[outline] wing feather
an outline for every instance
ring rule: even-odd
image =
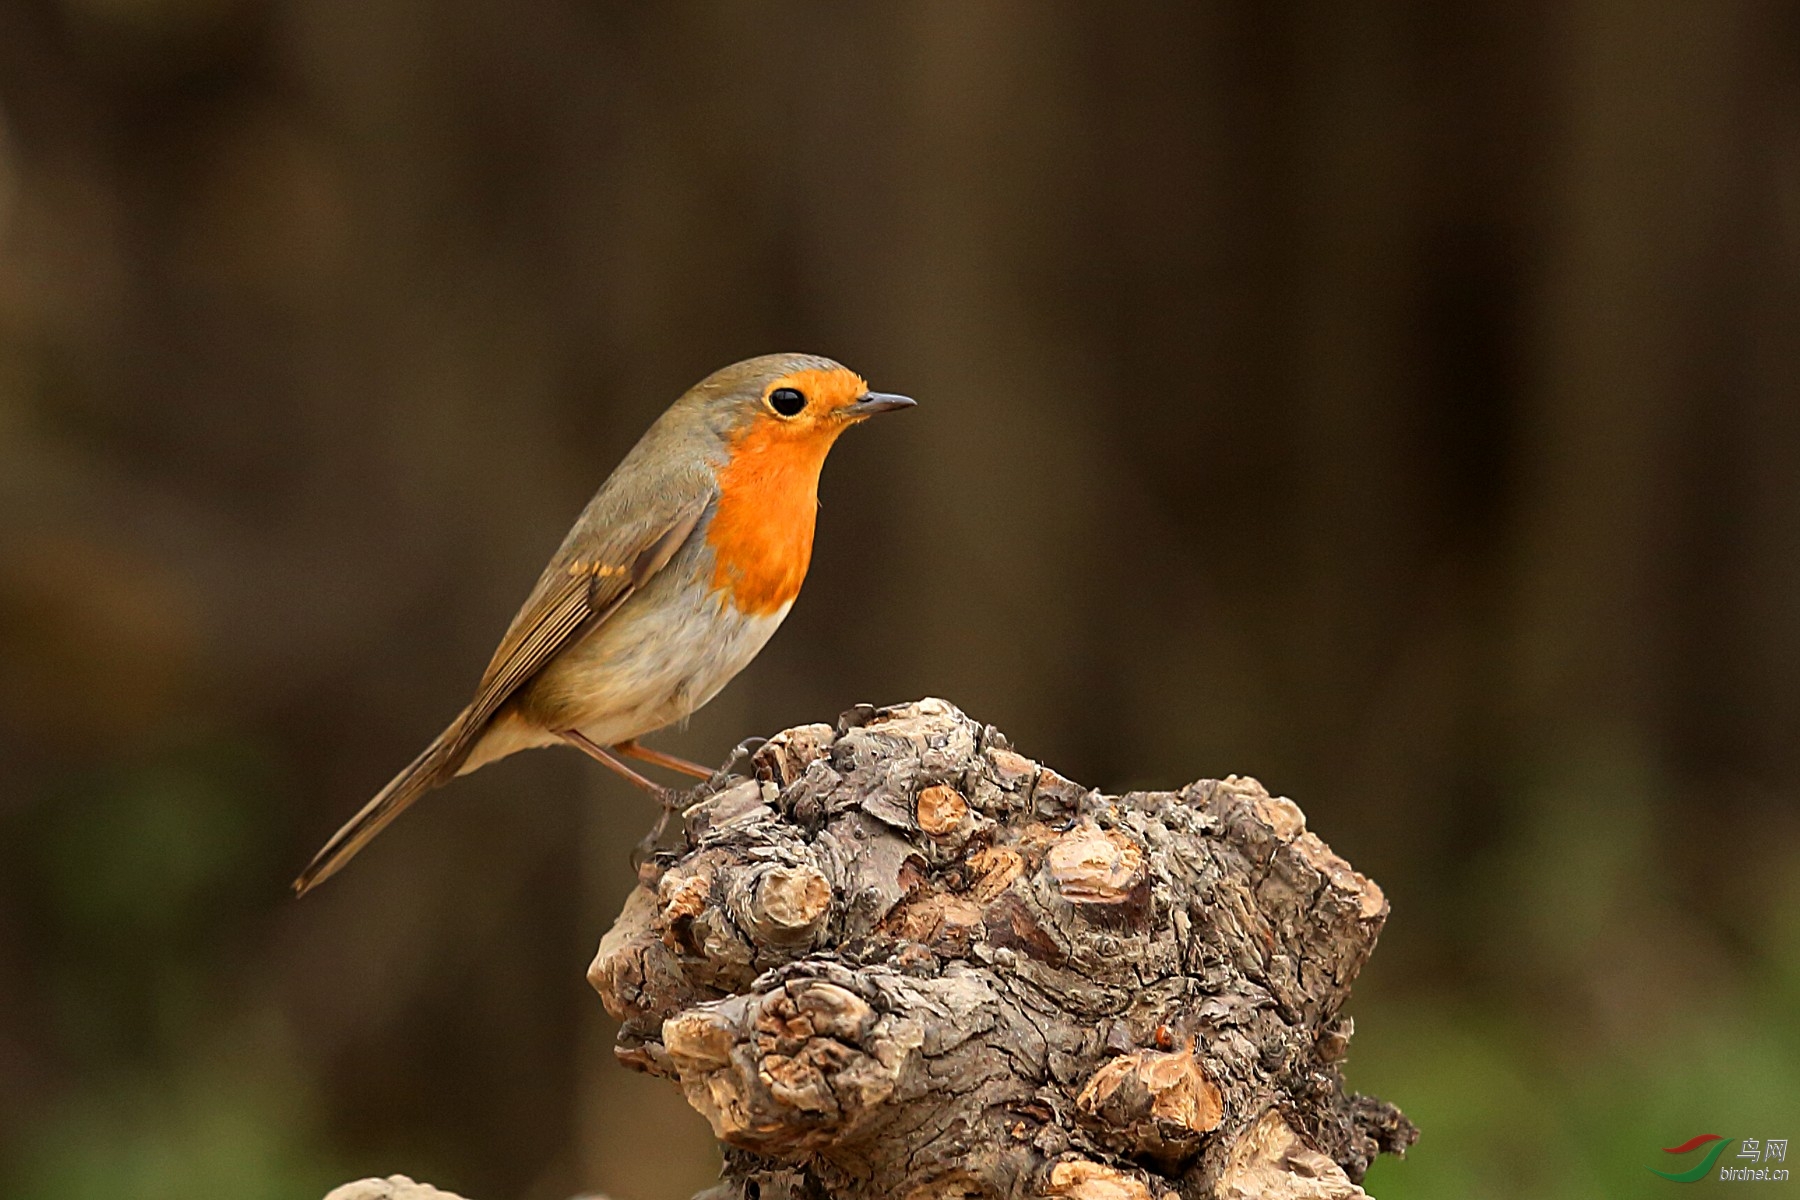
[[[699,408],[677,404],[652,426],[587,505],[515,617],[487,667],[471,704],[404,770],[332,837],[294,884],[301,894],[341,868],[356,852],[419,797],[455,776],[503,706],[564,650],[592,632],[668,564],[693,535],[718,495],[713,461],[704,453],[711,430]]]
[[[565,544],[508,630],[487,667],[474,697],[448,743],[443,771],[455,772],[500,708],[566,647],[591,633],[669,562],[694,531],[713,498],[707,489],[656,522],[647,522],[593,556],[576,556],[574,545]]]

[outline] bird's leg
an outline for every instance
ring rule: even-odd
[[[568,743],[651,794],[658,800],[662,810],[654,827],[638,845],[632,856],[634,868],[652,853],[661,840],[671,814],[677,807],[679,794],[676,790],[657,784],[629,766],[610,749],[600,745],[577,730],[562,730],[558,736]],[[625,749],[626,742],[613,749]]]
[[[699,779],[710,779],[715,774],[712,770],[686,759],[641,745],[633,738],[615,744],[612,749],[621,754]]]
[[[560,731],[558,735],[563,740],[620,775],[633,784],[657,797],[667,809],[670,804],[670,790],[656,783],[635,770],[616,755],[611,749],[602,746],[575,729]]]

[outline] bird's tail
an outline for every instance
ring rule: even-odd
[[[459,737],[467,715],[466,711],[329,839],[292,884],[297,897],[302,896],[339,870],[374,837],[423,794],[448,781],[455,773]]]

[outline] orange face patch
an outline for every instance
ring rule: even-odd
[[[755,615],[770,615],[794,600],[809,567],[817,507],[817,483],[828,450],[848,423],[838,411],[866,393],[866,383],[852,372],[841,369],[799,371],[771,382],[764,396],[783,386],[798,389],[807,399],[806,409],[790,419],[765,410],[731,444],[729,461],[718,471],[719,503],[706,536],[715,553],[713,588],[727,591],[738,610]]]
[[[835,415],[838,410],[854,402],[868,391],[866,382],[853,372],[841,367],[827,370],[811,369],[794,372],[773,381],[764,392],[765,397],[779,388],[794,388],[808,398],[807,410],[794,420],[804,423],[809,416],[815,420]]]

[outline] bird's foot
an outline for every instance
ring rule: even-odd
[[[711,782],[715,785],[720,784],[731,777],[740,764],[748,762],[760,748],[769,742],[769,738],[761,736],[752,736],[744,739],[735,746],[719,769],[711,775]]]
[[[637,845],[631,856],[632,867],[642,878],[644,865],[655,855],[660,846],[672,815],[684,807],[692,798],[689,793],[672,788],[659,788],[653,795],[658,802],[661,810],[653,827]]]

